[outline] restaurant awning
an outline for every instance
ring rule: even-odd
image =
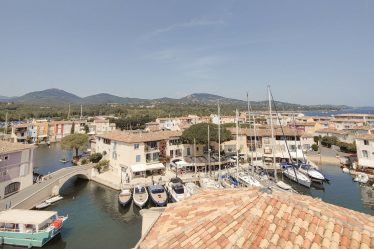
[[[146,165],[146,170],[160,170],[165,169],[165,166],[161,163],[157,163],[153,164],[150,164]]]
[[[146,171],[146,165],[144,164],[134,164],[136,165],[131,165],[131,167],[130,167],[132,172],[141,172]]]
[[[185,167],[192,166],[192,165],[183,160],[182,160],[175,162],[175,163],[177,167],[177,168],[181,168]]]

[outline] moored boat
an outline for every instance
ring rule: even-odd
[[[364,183],[364,184],[368,182],[369,181],[369,177],[366,173],[360,172],[359,172],[354,179],[355,182]]]
[[[200,187],[196,185],[196,184],[192,182],[187,182],[189,183],[185,183],[185,188],[187,191],[187,192],[190,196],[195,194],[199,192],[200,191]]]
[[[36,209],[43,209],[51,205],[51,203],[43,202],[35,206]]]
[[[201,177],[199,181],[200,187],[206,189],[217,189],[221,188],[221,185],[216,181],[208,177]]]
[[[137,185],[139,186],[135,186],[133,192],[133,200],[136,205],[140,208],[142,208],[146,203],[148,201],[149,195],[145,187],[141,185]]]
[[[121,205],[124,206],[128,205],[131,201],[132,197],[131,194],[131,190],[129,189],[123,189],[120,193],[118,197],[118,200]]]
[[[60,200],[64,198],[63,197],[59,195],[55,196],[54,196],[46,200],[45,202],[51,204]]]
[[[276,184],[278,187],[284,190],[288,190],[286,191],[292,190],[292,187],[291,186],[287,184],[282,181],[278,181]]]
[[[310,188],[311,184],[311,181],[308,176],[304,175],[303,173],[299,172],[297,168],[291,165],[283,165],[283,173],[286,177],[295,182],[306,187]]]
[[[238,176],[238,180],[244,185],[250,187],[262,187],[261,183],[255,178],[249,174],[244,172],[239,172]]]
[[[172,178],[171,177],[170,182],[167,183],[166,187],[170,195],[173,202],[178,202],[186,198],[188,195],[181,179],[176,177],[177,178]]]
[[[167,194],[164,187],[161,185],[152,185],[148,187],[149,194],[152,201],[156,206],[166,206],[167,204]]]
[[[300,166],[299,164],[298,170],[302,173],[308,176],[312,181],[321,183],[326,180],[326,179],[322,173],[308,164],[301,164]]]
[[[56,211],[40,211],[32,210],[10,209],[5,211],[0,212],[0,236],[2,244],[30,247],[41,247],[56,236],[60,231],[67,217],[59,216]]]

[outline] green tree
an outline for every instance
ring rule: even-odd
[[[193,143],[195,138],[197,144],[207,144],[208,140],[208,127],[209,125],[210,133],[210,141],[213,141],[218,142],[218,125],[214,124],[200,123],[201,124],[196,124],[191,126],[187,129],[183,131],[182,135],[182,139],[184,143],[188,143],[191,144]],[[221,142],[227,141],[231,139],[231,132],[226,129],[227,128],[221,127]]]
[[[75,130],[75,124],[73,121],[71,128],[71,134],[74,134]]]
[[[63,138],[62,137],[61,144],[62,148],[68,150],[75,150],[76,157],[78,157],[78,151],[86,149],[88,145],[88,135],[84,134],[80,134],[76,133],[78,134],[71,134]]]
[[[313,138],[315,143],[318,144],[319,140],[320,142],[320,137],[318,136],[314,136]]]
[[[89,132],[89,127],[86,123],[84,126],[85,132],[87,135]]]
[[[102,159],[103,155],[100,153],[95,153],[89,156],[89,160],[93,163],[97,163]]]

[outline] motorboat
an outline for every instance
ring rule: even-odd
[[[363,183],[364,184],[368,182],[369,181],[369,177],[366,173],[360,172],[359,172],[354,179],[355,182]]]
[[[326,180],[326,179],[322,173],[308,164],[300,164],[298,168],[299,171],[304,174],[308,176],[312,181],[321,183]]]
[[[155,205],[158,206],[166,206],[167,204],[167,199],[168,197],[164,187],[162,185],[156,184],[158,185],[152,185],[148,187],[149,195],[150,193],[150,198]]]
[[[187,182],[189,183],[185,183],[185,188],[187,192],[190,196],[195,194],[199,192],[200,191],[200,187],[196,185],[196,184],[192,182]]]
[[[288,178],[293,181],[308,188],[310,188],[311,184],[311,181],[309,177],[300,172],[297,168],[298,167],[288,164],[283,164],[282,166],[283,170],[283,174]]]
[[[51,203],[48,203],[44,201],[44,202],[41,203],[35,206],[35,209],[43,209],[51,205]]]
[[[58,235],[60,232],[64,223],[68,217],[66,216],[58,216],[57,211],[43,211],[31,210],[13,209],[9,209],[4,211],[0,212],[0,233],[1,243],[14,246],[23,246],[28,248],[35,247],[41,247]]]
[[[201,177],[199,181],[199,183],[201,187],[201,188],[206,189],[217,189],[221,188],[221,185],[216,181],[208,177]]]
[[[55,196],[54,196],[46,200],[45,202],[51,204],[60,200],[64,198],[63,197],[59,195]]]
[[[291,189],[292,191],[292,187],[284,182],[282,181],[278,181],[276,184],[278,187],[284,190],[290,191]]]
[[[349,172],[350,174],[350,170],[348,168],[344,167],[342,169],[343,172],[348,174]]]
[[[128,205],[131,201],[132,197],[131,194],[131,190],[129,189],[123,189],[120,193],[118,197],[118,200],[121,205],[124,206]]]
[[[230,175],[222,175],[220,178],[222,186],[225,188],[235,188],[239,187],[240,184],[239,181],[232,176]]]
[[[169,193],[173,202],[178,202],[184,199],[188,196],[188,194],[185,188],[181,179],[177,177],[170,179],[170,183],[169,181],[166,186],[167,190]]]
[[[251,175],[247,173],[243,172],[239,172],[238,176],[238,180],[244,185],[248,186],[249,187],[262,187],[261,183],[255,178]]]
[[[133,200],[136,205],[140,208],[144,208],[142,207],[147,203],[149,196],[149,195],[146,188],[142,185],[138,185],[134,187],[133,192]]]

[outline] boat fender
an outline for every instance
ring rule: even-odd
[[[56,221],[55,219],[52,223],[52,226],[57,229],[61,227],[62,223],[62,221],[58,219]]]

